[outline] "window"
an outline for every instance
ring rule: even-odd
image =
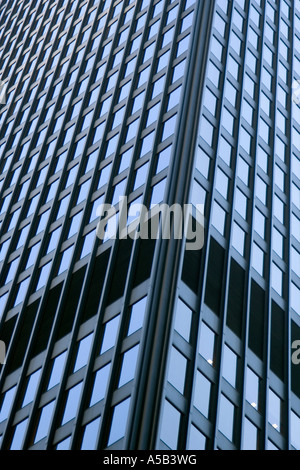
[[[14,398],[15,392],[17,387],[15,386],[13,387],[7,391],[5,393],[1,398],[1,404],[0,419],[0,423],[1,423],[7,419],[9,415],[10,411]]]
[[[259,410],[260,400],[260,381],[258,376],[248,367],[247,366],[246,377],[246,400],[250,403],[252,407],[258,410]]]
[[[234,426],[235,414],[235,408],[233,404],[222,394],[221,395],[219,406],[219,423],[218,427],[219,431],[231,441],[233,441]]]
[[[182,395],[184,392],[185,379],[187,364],[187,360],[176,348],[172,347],[169,361],[169,367],[168,380]]]
[[[117,330],[119,322],[119,315],[114,318],[106,323],[104,333],[100,354],[102,354],[107,351],[115,345],[115,341],[117,333]]]
[[[258,448],[258,430],[256,426],[250,421],[246,418],[244,420],[244,429],[243,440],[242,449],[245,450],[257,450]]]
[[[216,175],[216,188],[222,196],[226,199],[227,199],[228,195],[229,183],[229,179],[225,174],[220,168],[217,168]]]
[[[279,432],[281,432],[282,415],[282,402],[280,398],[270,389],[269,390],[269,394],[268,399],[269,397],[268,418],[268,422]]]
[[[73,252],[73,245],[72,245],[64,251],[62,255],[60,264],[57,275],[59,275],[64,272],[68,269],[70,264]]]
[[[224,345],[223,357],[222,376],[234,387],[236,387],[237,367],[237,355],[226,345]]]
[[[53,361],[51,373],[47,389],[48,390],[59,384],[63,373],[65,361],[67,354],[67,352],[63,352],[63,353],[56,357]]]
[[[63,425],[73,419],[76,415],[80,397],[82,386],[82,382],[81,382],[69,390],[66,402],[64,414],[62,420],[61,425]]]
[[[264,215],[256,208],[255,207],[254,220],[254,228],[256,232],[260,235],[260,237],[264,239],[265,237],[265,231],[266,219]]]
[[[222,236],[224,236],[225,230],[226,217],[226,213],[222,207],[215,201],[214,200],[213,211],[212,220],[212,224],[218,231]]]
[[[54,409],[55,403],[55,401],[52,401],[41,409],[39,421],[36,434],[35,436],[34,443],[38,442],[39,441],[47,436],[50,424]]]
[[[264,276],[264,253],[261,248],[259,248],[257,244],[254,243],[253,245],[252,260],[252,265],[255,270],[262,276]]]
[[[122,361],[122,363],[120,375],[118,387],[120,388],[121,387],[127,383],[134,379],[136,366],[138,357],[139,345],[137,345],[129,350],[123,354]]]
[[[88,360],[93,337],[93,333],[83,338],[79,343],[78,348],[75,365],[74,366],[73,373],[74,373],[86,365]]]
[[[187,450],[195,451],[196,450],[205,450],[206,446],[206,437],[193,425],[192,425],[190,430],[188,443]]]
[[[38,370],[32,374],[30,376],[27,381],[26,393],[25,394],[22,405],[22,408],[33,401],[38,384],[41,372],[41,369]]]
[[[147,300],[147,297],[145,297],[139,301],[132,306],[131,308],[131,312],[130,321],[129,323],[127,335],[129,336],[139,330],[143,325]]]
[[[204,98],[204,105],[210,112],[213,116],[215,116],[217,104],[217,99],[213,93],[207,88],[205,89]]]
[[[201,372],[197,371],[195,387],[193,404],[200,412],[202,414],[207,418],[209,418],[210,404],[211,387],[211,383]]]
[[[49,262],[40,269],[40,273],[38,282],[36,287],[36,291],[40,289],[45,286],[46,283],[50,273],[51,265],[53,263]]]
[[[204,323],[203,322],[201,326],[200,339],[199,348],[199,352],[202,357],[207,360],[207,361],[210,365],[214,366],[215,362],[215,339],[216,337],[214,332]]]
[[[15,427],[14,435],[10,446],[10,450],[22,450],[22,444],[26,430],[29,418],[27,418],[17,425]]]
[[[192,310],[180,299],[178,299],[175,318],[175,323],[174,327],[177,332],[188,342],[189,342],[190,336],[192,316]]]
[[[97,447],[97,439],[100,422],[101,418],[99,417],[90,423],[85,426],[85,429],[81,446],[81,450],[95,450]]]
[[[68,239],[77,234],[80,227],[80,223],[82,216],[82,211],[72,217],[71,219],[71,223],[68,235]]]
[[[242,230],[238,224],[235,221],[233,225],[232,240],[232,246],[242,255],[240,256],[244,256],[245,248],[245,241],[246,235],[243,229]]]
[[[175,450],[177,449],[178,436],[180,421],[181,416],[179,412],[170,402],[166,400],[164,404],[163,415],[162,419],[161,432],[161,439],[170,449]]]
[[[300,450],[300,419],[292,410],[291,412],[291,443],[296,450]]]
[[[127,399],[120,403],[114,407],[112,422],[110,430],[110,433],[107,446],[109,446],[116,442],[124,437],[126,429],[127,420],[128,412],[129,412],[130,398]]]
[[[91,407],[92,406],[104,399],[107,385],[109,377],[110,368],[110,364],[109,364],[102,368],[96,373],[94,381],[93,389],[89,406]]]

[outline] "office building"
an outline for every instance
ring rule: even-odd
[[[5,362],[0,368],[0,449],[199,450],[300,449],[300,367],[296,349],[300,336],[300,110],[298,101],[300,73],[300,0],[16,0],[0,3],[0,78],[3,82],[0,109],[0,339],[6,346]],[[135,206],[204,204],[204,247],[189,251],[185,238],[97,238],[100,205],[106,203],[120,211],[120,196],[128,197],[128,210]]]

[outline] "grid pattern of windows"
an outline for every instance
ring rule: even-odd
[[[300,340],[300,152],[300,108],[292,94],[300,79],[300,0],[42,0],[11,0],[0,4],[0,48],[1,80],[6,84],[6,104],[0,107],[0,337],[7,346],[6,362],[0,368],[0,449],[122,449],[145,448],[190,450],[219,449],[300,449],[300,395],[299,366],[291,365],[291,341]],[[129,211],[133,204],[203,204],[205,209],[205,248],[196,252],[185,250],[185,240],[114,239],[107,228],[103,241],[96,237],[99,204],[111,203],[119,216],[121,196],[128,196],[128,224],[137,215]]]
[[[299,279],[300,201],[299,106],[292,95],[299,80],[300,1],[270,0],[216,0],[201,112],[190,201],[194,204],[205,204],[206,242],[199,262],[193,262],[186,253],[182,262],[182,272],[170,346],[166,391],[163,397],[159,449],[299,449],[300,398],[299,371],[291,360],[291,343],[298,338],[300,324]]]
[[[169,183],[169,167],[172,163],[174,135],[184,87],[196,2],[189,0],[116,0],[30,1],[12,0],[0,6],[0,45],[1,79],[7,86],[7,102],[0,110],[0,269],[0,335],[7,345],[6,363],[1,367],[0,388],[0,444],[2,449],[65,449],[122,448],[128,439],[126,432],[133,402],[132,394],[140,361],[139,353],[146,336],[148,290],[156,241],[104,239],[103,243],[96,237],[97,209],[101,203],[112,203],[119,211],[119,197],[127,195],[129,204],[138,201],[148,205],[162,202]]]

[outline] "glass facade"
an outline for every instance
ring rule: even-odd
[[[300,1],[282,0],[48,0],[10,0],[0,5],[0,78],[6,85],[6,103],[0,106],[0,338],[6,344],[6,362],[0,366],[0,449],[233,449],[300,449],[300,370],[291,361],[291,341],[300,340],[300,112],[292,91],[300,78]],[[113,239],[107,230],[103,241],[96,237],[99,205],[111,204],[120,216],[119,197],[128,196],[129,221],[134,220],[132,204],[205,204],[205,245],[196,252],[185,250],[185,240]]]

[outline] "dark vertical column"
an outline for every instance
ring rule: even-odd
[[[149,323],[147,327],[147,333],[140,376],[138,380],[134,406],[130,422],[127,445],[128,449],[155,449],[162,391],[165,376],[166,360],[168,349],[174,302],[178,283],[180,254],[183,248],[183,240],[158,240],[153,266],[151,284],[149,295],[150,301]],[[182,206],[188,202],[188,198],[193,167],[193,158],[197,135],[199,112],[204,84],[209,36],[208,31],[211,24],[215,1],[198,0],[189,60],[186,72],[185,86],[178,118],[178,123],[174,145],[172,166],[170,164],[170,183],[165,201],[169,205],[177,203]]]

